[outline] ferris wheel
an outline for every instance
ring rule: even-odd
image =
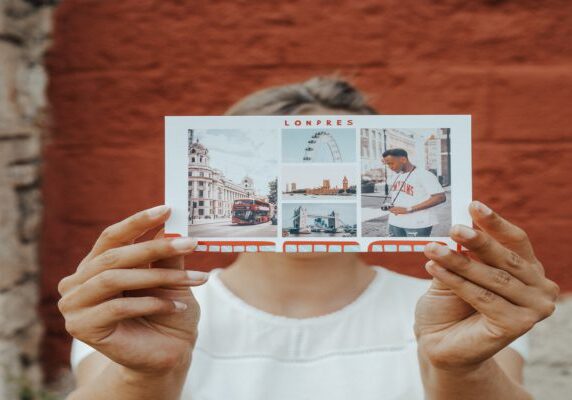
[[[342,162],[342,157],[337,143],[334,137],[328,132],[324,131],[320,131],[313,134],[307,142],[303,159],[304,162]]]

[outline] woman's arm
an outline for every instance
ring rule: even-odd
[[[543,266],[535,256],[530,242],[525,232],[480,203],[474,201],[469,208],[472,216],[481,231],[458,225],[452,228],[451,238],[469,250],[471,257],[458,253],[436,243],[427,246],[425,253],[431,260],[426,264],[426,269],[433,277],[432,286],[417,304],[415,330],[418,341],[419,360],[427,397],[431,399],[529,399],[530,395],[523,389],[519,381],[520,371],[513,357],[509,356],[505,349],[514,340],[528,331],[537,323],[553,313],[559,290],[557,285],[545,277]]]
[[[97,400],[101,399],[134,400],[179,399],[182,387],[186,378],[189,364],[184,364],[179,368],[162,373],[139,373],[128,369],[116,363],[99,353],[92,353],[79,364],[75,375],[77,384],[76,389],[68,396],[66,400]]]
[[[138,213],[105,229],[75,272],[61,281],[57,287],[62,297],[57,304],[66,321],[66,328],[71,335],[98,350],[78,365],[78,386],[69,399],[178,399],[190,364],[191,353],[197,336],[197,328],[200,312],[199,307],[189,287],[206,283],[208,273],[184,270],[184,255],[193,251],[197,243],[188,238],[174,239],[164,238],[161,231],[153,240],[135,243],[136,239],[149,230],[162,225],[169,215],[169,209],[164,206]]]
[[[425,390],[428,399],[455,399],[472,400],[493,399],[514,400],[533,400],[531,396],[522,385],[522,360],[519,360],[520,356],[513,350],[508,348],[501,351],[501,353],[507,352],[507,354],[500,354],[480,364],[474,368],[464,369],[443,370],[435,367],[420,354],[420,363]]]

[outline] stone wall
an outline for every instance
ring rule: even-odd
[[[570,344],[572,331],[572,295],[565,295],[558,304],[555,313],[549,318],[538,324],[531,333],[531,353],[525,369],[525,382],[527,387],[531,392],[536,400],[557,400],[570,398],[572,390],[572,348]]]
[[[0,399],[7,400],[19,398],[18,393],[26,387],[38,389],[41,379],[41,370],[39,366],[39,341],[42,331],[37,311],[39,271],[37,258],[39,225],[41,209],[39,175],[40,170],[41,128],[46,101],[45,94],[46,74],[43,63],[43,55],[50,41],[52,18],[50,5],[39,1],[0,0],[0,325]]]

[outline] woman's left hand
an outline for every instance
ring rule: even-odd
[[[417,303],[415,328],[420,354],[435,367],[445,369],[469,368],[476,367],[493,356],[515,339],[527,332],[538,322],[551,315],[554,311],[559,289],[557,284],[546,278],[543,266],[534,254],[530,241],[522,229],[512,224],[479,202],[472,202],[469,208],[473,220],[482,230],[477,230],[461,225],[454,226],[451,231],[451,238],[469,250],[472,258],[451,250],[446,246],[433,243],[426,246],[425,253],[430,260],[425,267],[434,279],[430,288]]]

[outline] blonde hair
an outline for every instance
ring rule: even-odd
[[[345,80],[338,77],[314,77],[304,82],[272,87],[255,92],[240,100],[227,110],[226,115],[290,115],[297,114],[315,107],[320,107],[343,110],[355,114],[377,114],[376,110],[368,104],[365,95]]]

